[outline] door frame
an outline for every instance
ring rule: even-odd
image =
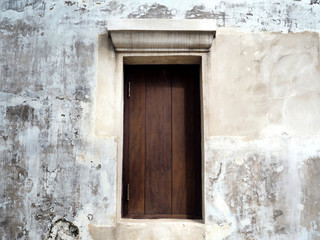
[[[117,191],[116,202],[117,222],[126,220],[126,218],[122,218],[122,195],[123,163],[124,119],[124,71],[123,69],[125,64],[130,65],[150,64],[152,65],[163,64],[167,65],[174,64],[200,64],[200,74],[199,78],[200,84],[200,92],[201,134],[201,167],[202,209],[202,218],[201,222],[205,223],[206,216],[205,191],[206,193],[205,185],[205,151],[204,147],[205,139],[208,135],[208,127],[205,107],[207,103],[204,98],[209,95],[208,89],[206,86],[209,81],[210,83],[211,73],[211,59],[209,53],[135,53],[116,53],[116,68],[115,81],[119,81],[121,85],[121,107],[122,105],[119,130],[119,138],[117,152]]]

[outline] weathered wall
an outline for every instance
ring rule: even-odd
[[[319,182],[315,185],[315,178],[319,177],[320,129],[320,74],[319,35],[315,33],[281,34],[246,34],[225,31],[218,33],[213,47],[212,62],[214,75],[209,92],[212,97],[208,113],[210,121],[209,136],[206,140],[206,178],[208,218],[207,225],[214,224],[229,229],[225,239],[319,239],[320,210],[319,195]]]
[[[81,1],[5,0],[0,3],[0,127],[0,239],[54,239],[57,235],[62,239],[177,239],[302,239],[320,239],[320,190],[318,180],[320,176],[320,58],[320,6],[318,0],[284,1],[174,1]],[[212,72],[212,81],[206,83],[209,97],[205,104],[205,116],[208,123],[205,141],[205,170],[206,207],[205,224],[192,224],[192,231],[187,230],[190,223],[179,223],[173,227],[165,222],[158,223],[154,229],[150,223],[118,223],[116,216],[117,163],[120,132],[118,128],[121,108],[119,83],[113,81],[113,74],[117,72],[116,57],[110,44],[105,37],[105,47],[98,46],[99,35],[107,33],[106,24],[109,18],[216,18],[219,26],[210,57]],[[109,75],[105,85],[97,85],[97,80],[101,74]],[[106,106],[104,111],[95,111],[102,106]],[[97,121],[103,116],[106,122]]]

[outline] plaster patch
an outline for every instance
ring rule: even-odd
[[[116,240],[124,240],[128,239],[133,240],[147,239],[168,240],[195,240],[193,239],[201,240],[205,240],[205,228],[204,224],[195,221],[183,220],[168,220],[165,219],[161,220],[153,220],[129,221],[131,220],[121,222],[117,225],[116,236]]]
[[[285,102],[283,110],[284,116],[284,120],[287,127],[291,134],[295,135],[306,136],[316,136],[320,135],[320,95],[316,94],[306,94],[304,95],[296,96],[288,98]]]
[[[106,240],[104,239],[113,240],[117,240],[115,237],[115,228],[113,227],[108,227],[98,226],[90,224],[89,223],[88,228],[89,232],[91,236],[92,240]]]
[[[230,225],[226,224],[220,226],[216,224],[215,224],[211,226],[206,226],[206,239],[211,240],[222,240],[226,238],[230,235],[232,231],[232,227]]]

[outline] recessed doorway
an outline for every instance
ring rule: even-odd
[[[122,217],[131,218],[181,218],[202,219],[201,156],[200,81],[200,65],[124,65],[124,129],[122,205]]]

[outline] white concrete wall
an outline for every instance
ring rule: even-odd
[[[319,200],[320,144],[320,71],[319,32],[320,6],[318,0],[288,1],[171,1],[79,1],[5,0],[0,2],[0,114],[0,182],[0,239],[32,239],[53,238],[58,235],[63,239],[178,239],[266,239],[320,239]],[[120,222],[117,218],[117,179],[121,130],[121,83],[113,80],[119,77],[118,60],[108,39],[106,25],[110,18],[216,18],[219,26],[212,50],[208,60],[212,73],[211,80],[206,83],[205,118],[208,124],[205,139],[205,225],[188,221],[173,223]]]

